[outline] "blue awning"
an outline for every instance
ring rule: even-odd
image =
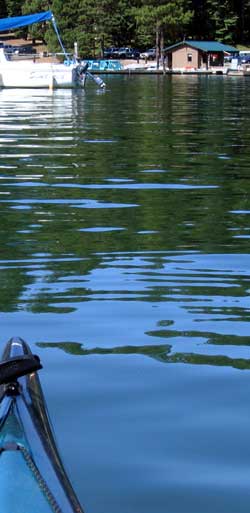
[[[11,17],[2,19],[0,19],[0,32],[4,31],[13,30],[17,28],[22,27],[36,23],[42,22],[53,19],[53,15],[51,11],[46,11],[46,12],[34,14],[15,17]]]

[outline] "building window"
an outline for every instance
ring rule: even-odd
[[[188,53],[187,58],[188,62],[192,62],[192,54],[190,53]]]

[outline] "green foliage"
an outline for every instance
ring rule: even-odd
[[[55,16],[65,46],[69,52],[73,52],[74,42],[78,43],[79,52],[83,56],[102,56],[104,48],[108,46],[137,46],[141,49],[156,45],[160,49],[163,45],[171,44],[185,37],[192,37],[196,39],[218,40],[230,43],[243,43],[247,44],[250,40],[250,0],[223,0],[219,2],[215,0],[97,0],[72,0],[68,3],[64,0],[0,0],[0,16],[14,16],[39,12],[51,9]],[[29,34],[33,39],[44,40],[52,51],[59,51],[58,41],[49,23],[42,25],[38,24],[28,28]]]
[[[219,41],[226,42],[230,43],[235,41],[235,29],[237,24],[238,16],[234,9],[233,0],[225,0],[221,3],[218,3],[217,0],[207,0],[207,11],[209,16],[210,24],[211,37]]]
[[[11,17],[12,16],[18,16],[22,14],[22,7],[20,1],[16,0],[5,0],[7,15]]]
[[[6,1],[4,0],[0,0],[0,18],[3,18],[7,16],[7,10]]]
[[[147,39],[153,39],[153,35],[159,33],[164,37],[165,41],[169,43],[174,42],[177,38],[182,36],[184,29],[190,22],[193,16],[193,12],[189,9],[189,4],[186,0],[162,1],[151,0],[150,2],[146,0],[142,0],[140,6],[136,7],[132,10],[139,28],[142,42],[146,43]],[[143,36],[144,34],[145,41],[143,41]]]
[[[234,10],[237,14],[238,17],[237,24],[235,31],[236,39],[237,42],[250,42],[250,0],[235,0],[234,3]]]
[[[52,0],[25,0],[22,7],[22,14],[24,15],[29,14],[46,11],[51,9],[52,4]],[[40,40],[44,41],[46,33],[48,28],[48,24],[44,24],[38,23],[40,24],[34,24],[27,28],[28,34],[31,39],[36,40]]]
[[[137,24],[142,30],[140,34],[141,38],[140,40],[145,44],[147,38],[153,39],[153,34],[155,34],[155,43],[157,60],[157,64],[159,67],[159,59],[166,42],[170,43],[176,40],[180,37],[183,38],[184,33],[184,29],[190,22],[193,16],[193,12],[190,10],[188,0],[170,0],[166,1],[158,0],[141,0],[141,5],[132,9],[132,13],[134,14]],[[146,37],[143,42],[142,36],[143,32]]]
[[[52,8],[58,22],[60,30],[63,35],[66,46],[72,48],[75,41],[77,41],[80,53],[87,55],[91,54],[94,56],[102,54],[104,47],[113,44],[119,45],[127,43],[131,40],[131,34],[134,34],[135,29],[134,25],[134,21],[131,17],[130,11],[128,7],[129,2],[124,0],[100,0],[97,2],[94,0],[82,0],[81,2],[74,0],[67,4],[61,0],[54,0]]]

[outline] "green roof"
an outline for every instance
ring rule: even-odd
[[[165,52],[169,52],[178,48],[178,47],[185,46],[189,46],[201,51],[208,52],[222,52],[233,53],[238,52],[237,48],[233,47],[234,46],[224,44],[216,41],[202,41],[188,40],[184,40],[180,42],[170,46],[164,49]]]

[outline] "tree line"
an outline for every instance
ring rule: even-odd
[[[97,0],[25,0],[0,0],[0,17],[15,16],[49,10],[53,11],[65,45],[68,51],[72,51],[74,42],[78,42],[79,53],[84,56],[101,57],[105,47],[113,46],[117,47],[130,46],[142,49],[155,46],[159,50],[182,39],[215,40],[230,44],[242,44],[247,45],[250,40],[250,0],[185,0]],[[31,39],[42,39],[52,52],[58,50],[56,37],[50,24],[43,25],[34,25],[28,28]],[[27,36],[27,32],[22,31],[22,35]]]

